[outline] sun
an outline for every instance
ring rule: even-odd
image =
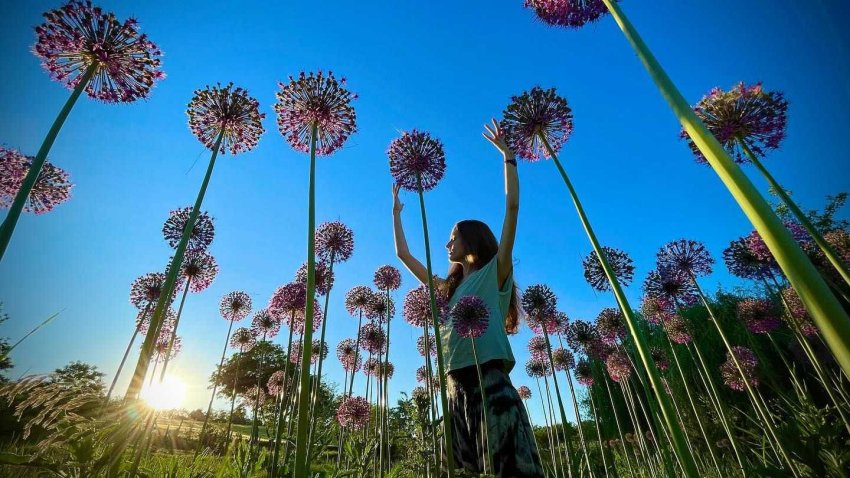
[[[176,408],[182,404],[186,394],[186,388],[185,384],[174,376],[166,376],[162,382],[155,382],[144,388],[141,392],[142,399],[151,407],[157,410],[167,410]]]

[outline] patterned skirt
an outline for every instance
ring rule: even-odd
[[[493,469],[489,473],[506,478],[544,478],[544,473],[534,440],[533,433],[526,411],[518,394],[500,360],[493,360],[482,365],[482,376],[487,403],[487,422],[489,433],[489,449],[492,457]],[[448,372],[447,384],[448,403],[453,425],[453,446],[455,465],[471,472],[484,473],[485,441],[481,396],[476,368],[472,366]]]

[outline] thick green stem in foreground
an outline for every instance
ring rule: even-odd
[[[58,134],[68,115],[82,92],[88,84],[97,68],[98,64],[92,64],[85,72],[60,111],[32,162],[23,182],[14,199],[5,219],[0,227],[0,260],[1,262],[10,241],[19,218],[28,197],[35,184],[45,162],[48,154]]]
[[[606,5],[671,108],[692,140],[724,183],[761,236],[801,299],[845,373],[850,375],[850,319],[820,275],[773,211],[770,206],[693,111],[614,0],[602,0]]]
[[[164,362],[160,375],[159,382],[163,381],[166,373],[167,367],[170,361],[172,351],[177,335],[177,330],[187,295],[191,282],[191,277],[186,283],[181,299],[175,319],[173,329],[171,332],[167,348],[165,355]]]
[[[577,195],[555,152],[551,147],[545,135],[539,134],[539,138],[557,167],[570,194],[587,235],[610,283],[611,287],[623,313],[636,350],[643,366],[647,373],[654,393],[661,410],[665,424],[668,429],[676,453],[686,476],[696,478],[698,474],[694,458],[688,449],[684,433],[676,421],[673,409],[668,397],[662,385],[659,372],[651,356],[649,348],[643,336],[639,333],[633,313],[616,276],[610,266],[594,233]]]

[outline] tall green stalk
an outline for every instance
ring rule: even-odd
[[[177,330],[191,282],[191,277],[186,283],[181,299],[170,336],[164,360],[164,363],[160,375],[159,382],[163,381],[166,373],[167,367],[170,361],[172,351],[177,335]]]
[[[616,403],[613,396],[607,376],[604,370],[601,373],[601,379],[605,384],[617,428],[624,454],[630,474],[633,478],[635,475],[631,462],[630,455],[626,446],[626,442],[622,427],[616,407]]]
[[[845,373],[850,375],[850,319],[816,269],[772,210],[770,206],[693,111],[690,106],[658,62],[624,14],[615,0],[602,0],[614,18],[689,136],[724,183],[761,236],[819,328]]]
[[[384,450],[387,460],[387,470],[391,469],[390,454],[389,425],[388,413],[389,409],[388,400],[388,375],[386,372],[388,368],[389,361],[390,339],[390,325],[392,318],[390,314],[390,292],[388,288],[386,291],[387,313],[387,340],[384,364],[384,369],[382,370],[383,388],[382,386],[384,406],[383,432],[386,436],[386,447]]]
[[[259,429],[257,421],[260,395],[262,390],[262,376],[264,372],[265,360],[265,353],[260,359],[257,370],[257,380],[255,398],[253,409],[252,425],[251,434],[249,445],[249,463],[252,463],[254,445],[258,446],[259,438]],[[261,343],[265,343],[267,336],[267,332],[264,333]]]
[[[545,339],[547,354],[552,371],[554,386],[561,419],[567,455],[572,455],[572,451],[569,444],[570,439],[567,434],[567,425],[568,423],[563,405],[563,401],[561,397],[560,390],[555,370],[555,366],[551,351],[551,346],[545,324],[543,326],[543,334]],[[589,460],[587,461],[588,467],[590,467]],[[587,457],[586,450],[585,451],[585,457]],[[579,422],[577,426],[581,426]]]
[[[276,421],[275,436],[271,468],[271,476],[277,476],[277,470],[279,458],[280,442],[283,427],[284,403],[284,399],[290,391],[289,389],[292,384],[289,380],[289,368],[290,360],[289,355],[291,351],[293,332],[294,312],[292,312],[290,323],[286,353],[287,354],[284,366],[284,380],[283,385],[279,394],[278,400],[280,404],[277,411]]]
[[[598,414],[592,390],[588,387],[588,397],[589,395],[592,410],[595,426],[597,433],[597,440],[598,442],[606,477],[610,476],[609,475],[608,466],[603,444],[603,440],[600,426],[598,418]],[[616,472],[616,465],[615,470]]]
[[[0,228],[0,260],[1,262],[10,241],[19,218],[28,197],[34,186],[46,160],[48,154],[59,132],[71,110],[82,92],[86,87],[97,69],[98,63],[92,63],[85,72],[60,111],[42,143],[18,191]]]
[[[452,418],[449,410],[445,384],[445,372],[435,292],[431,262],[430,246],[423,191],[421,184],[421,176],[417,175],[417,187],[420,203],[426,254],[426,261],[432,321],[435,332],[434,336],[437,352],[437,366],[440,379],[440,392],[443,415],[443,424],[447,463],[448,478],[455,478],[455,466],[453,446],[453,439]]]
[[[540,386],[539,378],[536,378],[538,389],[544,416],[544,424],[546,425],[547,437],[549,444],[549,449],[553,467],[556,477],[558,470],[558,461],[561,461],[561,466],[562,472],[564,467],[559,453],[556,461],[556,452],[555,443],[552,436],[552,427],[549,421],[549,416],[544,399],[544,395]]]
[[[678,424],[670,401],[663,388],[658,370],[651,356],[650,350],[643,336],[639,333],[632,310],[619,283],[605,256],[574,189],[556,154],[543,134],[537,134],[561,174],[563,180],[569,191],[583,226],[610,283],[611,287],[623,313],[637,353],[648,376],[657,401],[660,406],[664,421],[672,440],[675,452],[679,458],[685,475],[691,478],[696,478],[698,474],[694,458],[688,449],[684,433]]]
[[[228,424],[227,431],[225,435],[227,441],[229,442],[231,434],[232,426],[232,422],[235,405],[235,401],[237,393],[236,388],[237,390],[239,371],[242,357],[243,353],[241,349],[240,350],[237,357],[236,370],[233,386],[232,394],[231,399],[231,406],[228,420]]]
[[[318,358],[317,371],[317,378],[313,386],[310,410],[310,421],[314,422],[321,379],[323,360],[323,354],[320,353]],[[323,320],[321,328],[320,341],[320,348],[325,342],[325,337],[326,327],[328,320],[327,315],[330,291],[330,288],[325,295],[325,299],[322,314]],[[334,251],[331,251],[328,275],[332,277],[334,261]],[[307,453],[309,455],[312,444],[312,440],[313,432],[315,427],[310,427]]]
[[[127,347],[108,391],[105,402],[108,404],[118,379],[128,356],[134,342],[139,332],[138,323],[134,328],[134,332]],[[142,311],[141,320],[145,320],[151,304],[149,302]]]
[[[436,434],[435,430],[436,416],[436,408],[435,393],[433,389],[433,371],[430,358],[430,336],[427,323],[423,325],[423,334],[426,353],[424,357],[427,377],[425,381],[427,391],[429,395],[431,432],[432,448],[434,454],[435,460],[438,453]],[[438,461],[435,465],[436,472],[439,473],[440,465]]]

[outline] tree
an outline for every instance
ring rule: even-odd
[[[13,368],[13,364],[8,354],[11,348],[8,337],[0,337],[0,383],[8,382],[8,378],[4,374],[6,370]],[[8,314],[3,311],[3,303],[0,301],[0,325],[10,319],[9,318]]]
[[[850,222],[846,219],[836,219],[836,215],[840,209],[844,206],[848,198],[848,192],[841,192],[835,195],[826,195],[827,204],[824,207],[822,213],[817,210],[810,210],[805,213],[806,217],[810,220],[816,229],[822,234],[836,230],[847,230],[850,226]],[[772,204],[773,208],[779,217],[784,221],[789,221],[798,222],[784,202],[778,201]],[[772,187],[769,191],[772,195],[776,196],[776,192]],[[785,189],[785,193],[791,196],[791,192]]]
[[[49,376],[52,383],[59,384],[67,388],[89,393],[104,394],[104,385],[103,378],[105,374],[98,371],[96,366],[79,361],[73,361],[64,367],[56,370]]]

